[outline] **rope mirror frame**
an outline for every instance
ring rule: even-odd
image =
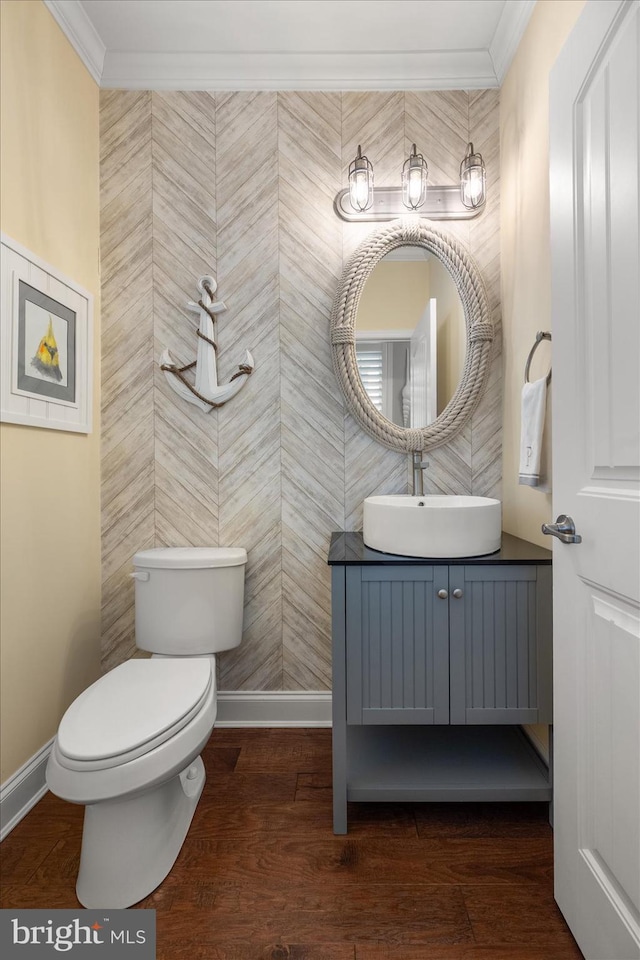
[[[394,222],[369,236],[357,249],[346,265],[333,305],[331,317],[331,348],[334,370],[350,412],[365,432],[388,448],[401,452],[427,451],[449,442],[468,421],[477,406],[487,381],[491,363],[494,329],[487,294],[478,268],[468,253],[455,238],[429,227],[425,221],[403,219]],[[407,428],[394,424],[376,409],[365,391],[357,368],[355,327],[358,308],[364,285],[380,260],[392,250],[405,245],[421,246],[434,254],[446,267],[454,282],[463,306],[466,328],[466,351],[464,367],[455,393],[445,408],[432,423],[422,428]]]

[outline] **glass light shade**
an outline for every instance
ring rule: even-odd
[[[473,144],[469,142],[466,154],[460,166],[460,178],[461,200],[465,207],[472,209],[483,205],[486,199],[486,177],[483,159],[480,153],[474,153]]]
[[[427,189],[428,167],[422,155],[416,153],[416,144],[413,144],[411,154],[404,164],[402,172],[402,197],[404,205],[410,209],[415,210],[424,204]]]
[[[349,166],[349,190],[350,202],[353,209],[363,212],[370,208],[373,202],[373,166],[366,156],[362,156],[361,147],[359,144],[356,157]]]

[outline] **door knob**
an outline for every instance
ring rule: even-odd
[[[455,588],[452,593],[453,593],[453,597],[457,599],[461,598],[463,595],[463,590],[460,588]]]
[[[448,591],[445,589],[440,589],[437,594],[440,599],[447,599],[448,597]]]
[[[564,515],[559,515],[555,523],[547,524],[542,524],[541,529],[544,534],[556,537],[564,543],[582,543],[582,537],[576,533],[574,521],[570,516]]]

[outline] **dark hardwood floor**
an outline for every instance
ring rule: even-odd
[[[552,897],[552,837],[545,804],[350,804],[350,830],[347,836],[333,836],[331,809],[331,739],[330,730],[215,730],[204,752],[208,779],[186,842],[168,879],[140,905],[157,910],[158,960],[492,960],[578,960],[582,957]],[[1,845],[2,907],[76,908],[75,881],[78,867],[83,809],[47,794]]]

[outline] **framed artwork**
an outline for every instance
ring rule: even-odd
[[[2,349],[0,375],[0,421],[89,434],[92,426],[93,298],[91,294],[20,245],[3,234],[1,240],[0,345]]]

